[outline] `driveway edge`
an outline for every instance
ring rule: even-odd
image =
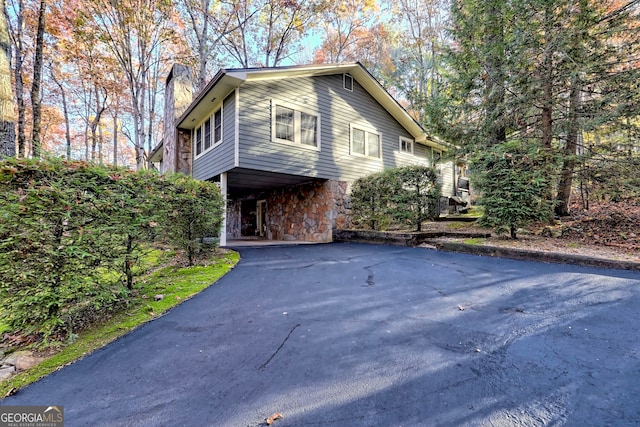
[[[554,252],[548,252],[483,245],[475,245],[449,241],[441,239],[446,237],[461,238],[480,238],[489,237],[492,233],[439,232],[392,232],[365,230],[346,230],[333,229],[333,242],[344,242],[378,244],[412,247],[426,245],[441,251],[456,252],[477,255],[507,258],[511,259],[563,264],[632,271],[640,271],[640,262],[617,260]]]
[[[591,257],[553,252],[547,252],[491,246],[475,245],[433,239],[424,242],[434,247],[438,250],[452,252],[456,252],[477,255],[508,258],[512,259],[553,263],[559,263],[601,268],[635,271],[640,271],[640,263],[629,261],[623,261]]]

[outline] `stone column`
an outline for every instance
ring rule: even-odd
[[[227,179],[227,172],[220,174],[220,188],[224,203],[223,208],[223,215],[219,239],[219,246],[223,247],[227,245],[227,191],[228,182]]]
[[[164,171],[169,172],[181,172],[187,174],[191,174],[191,140],[189,132],[180,132],[176,127],[176,121],[192,102],[193,96],[192,90],[191,72],[189,68],[180,64],[174,64],[167,78],[165,90],[163,155],[163,163]]]

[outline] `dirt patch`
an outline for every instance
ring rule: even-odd
[[[468,239],[447,238],[447,240],[492,246],[576,255],[621,261],[640,262],[640,206],[628,203],[603,203],[592,207],[588,210],[574,210],[571,216],[557,220],[552,224],[537,223],[518,231],[518,239],[514,240],[505,235],[492,234],[490,238],[468,240]],[[425,224],[426,230],[442,231],[487,231],[475,224],[453,221],[438,221]]]

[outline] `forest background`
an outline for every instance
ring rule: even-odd
[[[555,215],[567,215],[572,202],[588,208],[592,200],[637,201],[640,146],[638,139],[640,36],[639,1],[635,0],[338,0],[82,0],[4,0],[5,22],[0,23],[2,57],[0,90],[2,123],[15,123],[15,146],[6,137],[1,152],[38,158],[44,154],[145,169],[149,152],[161,140],[164,80],[172,64],[178,62],[191,66],[197,93],[219,68],[269,66],[356,61],[363,63],[390,93],[430,132],[453,145],[450,153],[477,173],[476,186],[483,190],[487,225],[514,230],[520,223]]]

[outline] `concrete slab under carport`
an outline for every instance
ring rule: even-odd
[[[229,239],[224,247],[230,249],[238,248],[255,247],[285,246],[319,244],[316,242],[294,241],[292,240],[278,240],[256,239],[244,238],[246,239]]]

